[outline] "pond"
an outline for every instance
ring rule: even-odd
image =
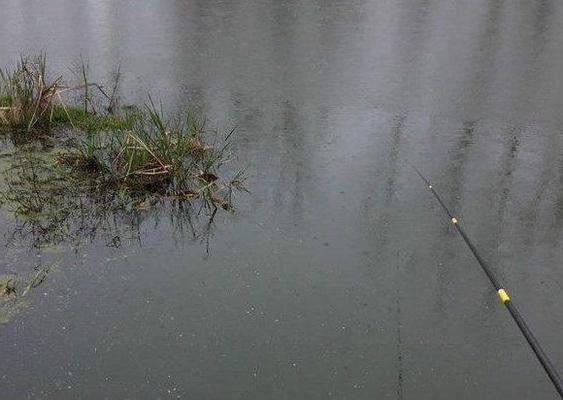
[[[196,107],[220,132],[236,127],[229,168],[248,167],[247,190],[235,198],[235,213],[219,212],[209,224],[206,215],[157,203],[132,215],[77,215],[55,236],[44,236],[45,230],[15,216],[7,203],[0,210],[0,271],[2,282],[21,277],[15,284],[31,289],[0,327],[0,397],[8,399],[138,399],[397,399],[476,398],[557,399],[557,394],[473,257],[407,162],[426,173],[504,283],[557,368],[563,371],[563,267],[563,78],[563,4],[548,0],[530,2],[407,0],[301,1],[276,0],[257,2],[174,0],[119,1],[53,0],[47,2],[4,0],[0,8],[0,66],[12,65],[19,55],[45,51],[55,71],[87,59],[92,80],[105,80],[121,66],[121,102],[142,105],[149,93],[171,108]],[[0,168],[9,161],[0,156]]]

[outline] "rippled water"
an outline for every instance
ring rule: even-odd
[[[281,1],[174,1],[2,0],[0,7],[0,63],[9,64],[20,54],[45,49],[55,70],[77,62],[81,53],[88,60],[93,79],[105,79],[122,64],[124,102],[142,103],[148,91],[172,105],[189,103],[199,107],[218,128],[238,127],[234,164],[249,166],[248,194],[237,199],[238,213],[218,215],[208,236],[180,225],[166,209],[148,211],[134,224],[119,224],[120,246],[113,246],[111,228],[43,248],[32,247],[36,232],[18,236],[22,224],[5,209],[0,215],[0,272],[28,271],[37,264],[57,266],[11,323],[0,325],[0,385],[2,398],[63,398],[326,399],[558,398],[551,385],[481,271],[407,162],[407,158],[428,174],[508,288],[559,370],[563,370],[563,270],[561,266],[563,219],[563,4],[555,1]]]

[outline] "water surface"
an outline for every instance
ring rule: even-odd
[[[249,194],[239,197],[235,215],[219,214],[208,236],[180,226],[166,209],[145,211],[139,224],[120,220],[118,234],[107,226],[95,234],[65,239],[52,246],[33,247],[36,231],[15,237],[22,224],[5,209],[0,215],[0,272],[28,271],[37,264],[59,266],[30,297],[28,306],[9,323],[0,325],[0,384],[3,398],[70,399],[74,398],[323,399],[557,398],[556,393],[472,257],[405,160],[410,160],[428,174],[501,278],[559,370],[563,370],[563,271],[561,267],[563,216],[563,51],[563,5],[555,1],[323,1],[167,1],[51,0],[48,6],[36,0],[3,0],[0,21],[0,63],[11,64],[18,54],[46,50],[55,70],[77,62],[81,53],[88,61],[93,80],[105,80],[121,63],[123,102],[142,103],[148,91],[173,106],[188,103],[201,109],[219,130],[237,126],[233,165],[250,165]],[[112,246],[111,239],[120,234],[120,246]]]

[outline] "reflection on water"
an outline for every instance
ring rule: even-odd
[[[166,219],[168,226],[181,236],[205,243],[208,251],[215,213],[199,202],[193,202],[176,199],[163,199],[146,195],[133,197],[121,191],[111,191],[84,188],[79,181],[74,182],[55,165],[53,154],[23,147],[14,150],[13,154],[3,153],[4,167],[0,179],[0,203],[4,209],[12,213],[15,219],[11,232],[7,235],[7,247],[16,244],[21,247],[25,243],[34,248],[54,247],[65,243],[73,249],[88,242],[101,241],[112,247],[120,247],[123,240],[132,243],[142,241],[141,229],[147,221],[157,229],[162,219]]]
[[[19,253],[31,250],[35,252],[37,257],[46,252],[62,253],[63,250],[77,253],[88,244],[99,243],[117,250],[124,246],[123,253],[128,254],[130,245],[142,247],[147,225],[155,232],[163,222],[172,232],[172,237],[184,241],[188,240],[202,244],[206,255],[210,254],[210,242],[215,224],[216,209],[210,211],[203,201],[192,201],[155,197],[144,195],[132,197],[121,191],[101,190],[84,188],[82,182],[75,182],[55,165],[53,154],[49,152],[49,139],[42,143],[5,146],[12,149],[1,153],[0,188],[0,207],[14,217],[12,221],[4,225],[3,232],[6,238],[2,246],[8,249],[15,249]],[[32,303],[28,294],[43,283],[53,268],[39,264],[29,270],[23,253],[16,264],[0,269],[0,324],[9,322]]]

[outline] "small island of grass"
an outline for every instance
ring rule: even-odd
[[[219,173],[219,167],[229,160],[229,145],[233,131],[229,132],[221,138],[218,132],[207,129],[203,119],[192,113],[168,117],[160,104],[156,104],[150,97],[147,104],[141,107],[118,108],[116,100],[117,80],[109,95],[101,85],[89,81],[85,65],[81,65],[81,82],[74,86],[65,85],[61,76],[50,79],[45,55],[34,57],[22,57],[13,69],[0,69],[0,134],[10,135],[20,142],[28,143],[38,137],[51,136],[54,149],[48,150],[49,168],[57,169],[57,176],[72,185],[72,190],[120,191],[136,202],[149,195],[186,200],[201,199],[207,207],[213,210],[219,207],[232,210],[231,198],[234,190],[244,190],[242,171],[234,172],[228,180]],[[80,104],[70,103],[64,100],[70,93],[79,94]],[[61,130],[71,131],[70,139],[58,140],[55,133]]]

